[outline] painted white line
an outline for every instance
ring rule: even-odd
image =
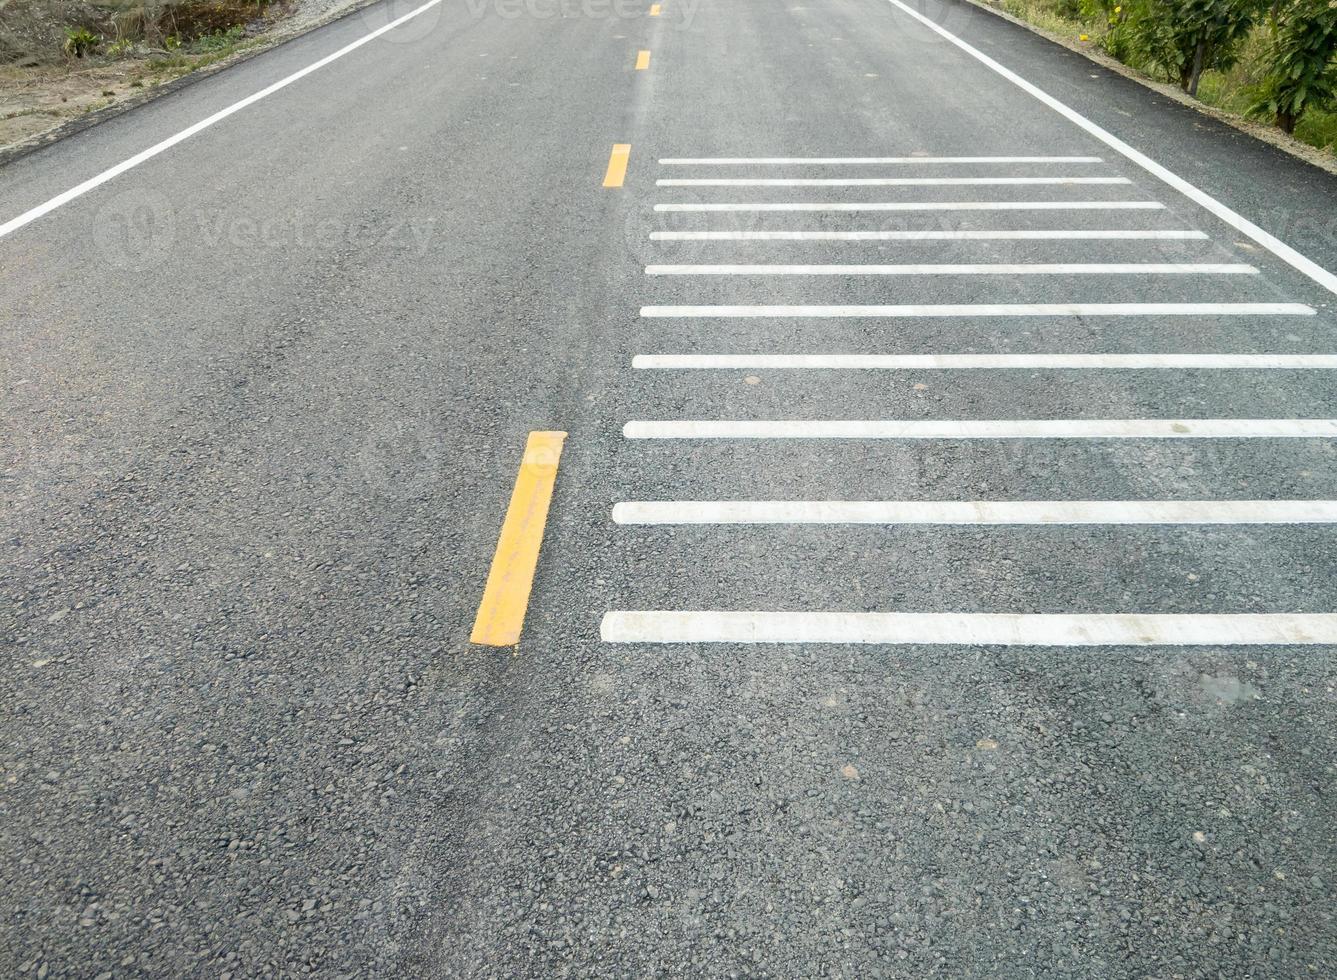
[[[1277,256],[1330,291],[1337,294],[1337,277],[1234,211],[1053,97],[913,9],[901,0],[888,0],[893,6],[922,24],[1099,140]]]
[[[1018,201],[1012,202],[971,201],[967,202],[754,202],[732,203],[662,203],[653,205],[656,212],[851,212],[874,211],[950,211],[1111,210],[1160,210],[1165,208],[1164,203],[1151,201]]]
[[[980,420],[714,420],[628,421],[622,432],[627,439],[1076,439],[1329,438],[1337,436],[1337,419],[1279,419],[1064,419]]]
[[[1337,500],[1190,500],[1072,501],[635,501],[615,504],[612,515],[617,524],[879,524],[948,525],[1047,525],[1282,524],[1337,523]]]
[[[292,74],[242,99],[41,204],[0,225],[0,238],[5,236],[165,151],[239,111],[261,100],[342,57],[438,5],[443,0],[429,0],[424,4]]]
[[[1266,315],[1315,315],[1315,309],[1301,304],[1265,303],[1122,303],[1100,304],[1075,303],[1068,304],[879,305],[745,305],[647,306],[641,308],[640,316],[650,318],[764,317],[850,317],[854,318],[887,317],[1083,316]]]
[[[821,354],[799,355],[777,354],[659,354],[634,356],[632,366],[637,369],[831,369],[852,370],[1071,369],[1270,369],[1337,370],[1337,355],[1275,354],[940,354],[918,355],[868,354]]]
[[[831,264],[788,265],[776,264],[716,264],[652,265],[645,268],[646,275],[777,275],[786,276],[819,275],[846,276],[877,275],[897,276],[912,275],[1073,275],[1126,274],[1138,275],[1157,274],[1257,274],[1257,268],[1246,264],[1200,263],[999,263],[995,264],[853,264],[849,265]]]
[[[1209,238],[1205,232],[1194,230],[942,230],[786,231],[666,231],[650,232],[649,239],[659,241],[916,241],[941,240],[1203,240]]]
[[[657,163],[664,166],[675,165],[829,165],[902,164],[1004,164],[1027,163],[1101,163],[1103,158],[1088,156],[976,156],[972,157],[822,157],[806,158],[784,157],[758,158],[660,158]]]
[[[998,185],[1123,185],[1132,183],[1128,178],[1120,177],[981,177],[947,178],[934,177],[930,178],[673,178],[656,180],[656,186],[667,187],[744,186],[761,187],[842,186],[975,186]]]
[[[1337,643],[1337,614],[1110,615],[800,612],[717,611],[615,611],[606,613],[601,622],[601,639],[611,643],[819,643],[1060,646],[1309,645]]]

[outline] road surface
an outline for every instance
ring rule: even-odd
[[[5,642],[0,962],[14,976],[231,976],[1316,977],[1337,974],[1333,805],[1337,586],[1337,309],[1337,180],[967,4],[854,0],[549,4],[380,4],[0,168],[0,239]],[[567,432],[519,647],[468,642],[529,432]]]

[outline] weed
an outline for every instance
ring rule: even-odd
[[[232,47],[243,38],[245,32],[243,26],[237,25],[226,31],[218,31],[196,38],[189,46],[190,53],[208,53],[226,50]]]
[[[82,27],[65,27],[65,32],[64,52],[78,58],[83,58],[86,53],[92,53],[101,42],[101,37]]]

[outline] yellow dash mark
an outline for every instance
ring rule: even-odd
[[[635,68],[637,70],[646,70],[649,66],[651,52],[648,50],[640,50],[638,53]]]
[[[567,433],[558,431],[538,431],[530,433],[470,639],[472,643],[493,646],[512,646],[518,644],[528,603],[563,444]]]
[[[649,13],[649,16],[654,17],[660,16],[661,10],[661,4],[656,3],[651,5]]]
[[[602,187],[622,187],[624,180],[631,148],[630,144],[614,144],[611,153]]]

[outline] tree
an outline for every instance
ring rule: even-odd
[[[1337,0],[1282,0],[1273,9],[1273,35],[1267,55],[1268,72],[1260,88],[1260,95],[1249,111],[1254,115],[1271,116],[1277,126],[1287,133],[1293,133],[1295,126],[1307,108],[1316,105],[1331,104],[1337,97]]]
[[[1240,40],[1247,34],[1265,8],[1268,0],[1141,0],[1129,14],[1126,24],[1138,53],[1146,60],[1159,67],[1188,94],[1196,96],[1202,73],[1210,69],[1226,70],[1234,64]]]

